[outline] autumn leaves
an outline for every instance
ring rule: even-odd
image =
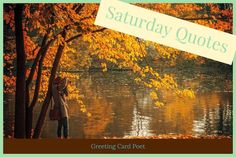
[[[70,79],[77,79],[75,75],[64,70],[85,70],[93,66],[93,58],[99,59],[100,67],[105,71],[110,68],[109,65],[116,66],[121,69],[128,69],[132,71],[132,77],[138,83],[150,89],[151,93],[150,95],[156,103],[157,106],[162,106],[158,95],[162,89],[167,90],[182,96],[194,96],[193,91],[186,89],[184,90],[177,86],[172,76],[158,73],[158,69],[152,66],[152,60],[160,64],[173,65],[187,58],[197,58],[190,55],[169,47],[143,40],[139,38],[115,31],[99,27],[94,24],[95,19],[98,8],[98,4],[67,3],[63,4],[25,4],[23,9],[22,20],[24,43],[21,43],[25,50],[26,60],[26,71],[27,85],[31,84],[36,94],[34,101],[37,105],[43,103],[42,111],[37,126],[34,130],[35,138],[39,137],[47,109],[50,98],[50,82],[57,74]],[[178,17],[191,19],[197,23],[215,28],[221,27],[222,30],[232,31],[232,23],[228,21],[232,20],[232,10],[226,8],[225,11],[220,9],[221,5],[215,4],[147,4],[141,3],[141,7]],[[19,56],[16,56],[15,31],[14,13],[15,5],[4,5],[4,92],[13,94],[16,86],[16,61]],[[171,27],[166,26],[159,23],[158,19],[152,18],[150,20],[138,19],[126,13],[121,12],[111,7],[107,15],[108,20],[126,23],[139,27],[147,28],[151,32],[158,34],[164,38],[170,33]],[[86,106],[80,96],[80,92],[74,83],[69,88],[70,93],[69,100],[75,100],[83,112],[87,113]],[[218,43],[212,44],[214,48],[220,47]],[[217,18],[209,19],[213,14]],[[31,97],[27,97],[27,101],[31,102]],[[91,116],[88,112],[88,117]],[[29,127],[28,130],[33,129]]]

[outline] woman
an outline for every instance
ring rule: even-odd
[[[57,134],[58,138],[62,138],[62,136],[61,131],[63,127],[63,136],[64,138],[68,138],[69,127],[68,122],[68,116],[69,118],[68,111],[68,106],[66,102],[65,96],[68,96],[67,83],[67,79],[65,78],[58,77],[54,80],[53,84],[52,89],[53,98],[55,103],[55,107],[57,107],[60,113],[60,117],[58,121],[58,123]]]

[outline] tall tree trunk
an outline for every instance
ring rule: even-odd
[[[28,85],[26,80],[26,102],[27,100],[26,107],[26,138],[31,138],[32,134],[32,130],[33,114],[33,110],[36,103],[38,99],[38,94],[39,94],[41,78],[42,68],[43,62],[46,55],[47,51],[49,47],[52,42],[52,40],[45,45],[45,43],[43,44],[43,48],[39,50],[41,51],[39,52],[41,55],[38,66],[38,72],[35,86],[34,95],[31,104],[29,104],[29,88],[30,82]]]
[[[35,85],[34,95],[32,101],[30,105],[30,107],[34,107],[36,105],[38,98],[40,87],[42,73],[43,63],[45,57],[47,53],[47,51],[49,47],[52,42],[49,42],[45,47],[42,52],[41,58],[40,58],[38,66],[38,70],[37,77]]]
[[[25,124],[26,126],[25,127],[26,129],[25,130],[26,138],[30,138],[31,136],[32,125],[32,121],[31,118],[33,117],[31,111],[32,113],[32,109],[30,107],[29,109],[30,99],[30,94],[29,96],[30,90],[29,92],[30,85],[33,79],[33,76],[36,70],[37,65],[41,55],[41,50],[42,52],[41,48],[38,52],[38,53],[35,59],[34,60],[33,64],[31,68],[29,76],[26,81],[25,103],[25,121],[26,119]]]
[[[26,108],[26,131],[25,129],[26,133],[26,138],[31,138],[32,136],[32,131],[33,117],[33,107],[29,106]]]
[[[46,117],[46,115],[50,100],[51,100],[52,95],[51,93],[53,80],[55,79],[56,74],[60,59],[61,58],[64,47],[64,45],[59,45],[53,64],[52,70],[51,71],[51,75],[50,75],[48,88],[46,96],[43,102],[41,111],[35,128],[33,138],[39,138],[40,136],[41,131],[44,121]],[[65,40],[66,34],[66,33],[67,32],[63,31],[62,36]]]
[[[15,28],[16,46],[17,61],[16,76],[16,84],[15,103],[15,114],[14,133],[14,137],[17,138],[24,138],[25,136],[25,75],[26,71],[25,64],[26,57],[25,56],[24,45],[23,28],[22,23],[23,9],[24,5],[22,4],[16,4],[16,7],[14,11]]]

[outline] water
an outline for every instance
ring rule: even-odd
[[[175,96],[170,92],[163,93],[162,101],[167,105],[161,108],[156,108],[149,95],[150,90],[134,83],[130,78],[129,72],[94,72],[81,74],[80,80],[73,80],[76,85],[80,90],[88,110],[93,115],[89,119],[85,114],[81,112],[78,104],[73,101],[69,101],[70,111],[69,109],[70,116],[69,123],[70,133],[70,137],[75,138],[93,138],[116,137],[139,136],[153,136],[163,134],[203,135],[232,135],[232,81],[223,75],[208,74],[200,72],[196,72],[192,75],[177,73],[174,74],[179,85],[192,88],[196,93],[196,99],[183,98],[179,98]],[[10,96],[5,96],[4,111],[4,132],[5,136],[10,135],[12,129],[14,108],[13,110],[13,101]],[[56,132],[57,122],[48,120],[48,114],[41,135],[42,138],[56,138]],[[40,105],[36,105],[35,111],[34,124],[40,110]]]

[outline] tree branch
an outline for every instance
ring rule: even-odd
[[[66,40],[67,43],[70,42],[75,39],[82,36],[83,35],[87,33],[92,33],[101,32],[107,29],[108,28],[101,28],[103,29],[94,30],[89,32],[83,33],[78,34]]]
[[[38,62],[40,58],[42,50],[46,43],[47,39],[47,34],[45,34],[43,38],[40,50],[39,50],[37,55],[35,59],[34,60],[33,64],[31,68],[29,76],[26,81],[26,86],[30,86],[28,85],[32,82],[33,76],[35,72],[37,65]]]
[[[34,95],[30,105],[30,107],[34,108],[33,107],[36,105],[38,98],[40,87],[40,85],[42,73],[43,62],[46,55],[47,51],[50,46],[51,42],[52,44],[52,39],[45,47],[42,52],[42,53],[41,57],[39,61],[38,70],[36,82],[35,86]]]

